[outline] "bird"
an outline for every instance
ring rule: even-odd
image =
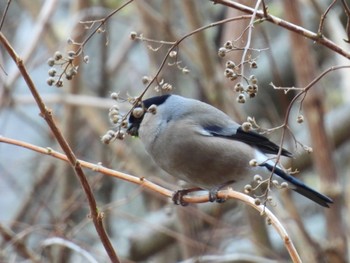
[[[244,186],[253,181],[253,177],[257,174],[266,178],[272,175],[288,183],[288,187],[307,198],[324,207],[328,207],[334,200],[305,185],[302,181],[287,173],[281,166],[277,164],[268,156],[280,154],[287,157],[293,157],[290,152],[271,141],[266,137],[253,130],[243,129],[241,125],[232,120],[227,114],[211,105],[198,100],[172,94],[166,94],[149,98],[136,105],[128,117],[127,132],[130,136],[139,137],[148,153],[159,167],[171,175],[201,189],[208,190],[212,193],[232,183],[234,190],[244,191]],[[250,165],[253,159],[256,165]]]

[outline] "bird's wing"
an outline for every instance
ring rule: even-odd
[[[204,128],[203,136],[205,132],[209,135],[213,136],[222,137],[227,139],[240,141],[260,150],[262,152],[268,154],[278,154],[280,147],[274,143],[264,136],[256,132],[252,131],[244,131],[241,126],[235,127],[235,125],[227,126],[223,127],[216,125],[206,125],[202,127]],[[292,157],[292,153],[287,150],[282,148],[281,154],[288,157]]]

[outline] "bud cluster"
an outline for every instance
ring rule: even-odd
[[[242,67],[248,64],[251,69],[257,69],[258,65],[255,59],[251,59],[249,55],[249,59],[240,64],[237,64],[231,60],[227,60],[225,64],[224,76],[231,81],[235,81],[241,79],[245,82],[244,84],[240,81],[236,83],[234,87],[234,91],[238,93],[237,100],[238,103],[246,103],[246,97],[253,98],[257,95],[258,89],[258,81],[256,76],[252,75],[248,78],[242,74]],[[236,47],[232,41],[226,41],[223,46],[218,49],[218,53],[219,57],[225,57],[227,53],[236,50],[240,50],[240,48]]]
[[[67,80],[71,80],[78,72],[78,66],[73,65],[73,61],[76,56],[76,55],[75,51],[68,51],[66,56],[62,56],[64,55],[59,51],[56,51],[53,56],[48,59],[47,64],[51,67],[48,71],[49,78],[47,80],[47,84],[50,86],[62,87],[63,85],[63,78],[64,76]],[[84,60],[87,64],[88,60],[88,56],[84,56]],[[60,70],[57,70],[56,66],[59,66]]]

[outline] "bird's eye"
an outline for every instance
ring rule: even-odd
[[[140,107],[136,107],[138,108],[134,108],[132,114],[135,118],[141,118],[144,114],[144,109]]]

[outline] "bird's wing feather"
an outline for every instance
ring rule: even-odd
[[[317,203],[321,205],[321,206],[328,207],[330,203],[333,203],[333,200],[326,196],[314,190],[303,183],[296,178],[284,172],[282,169],[267,162],[264,163],[260,165],[265,167],[270,171],[279,176],[285,180],[293,185],[291,188],[295,191],[304,196]]]
[[[209,125],[204,127],[203,127],[205,131],[212,135],[212,136],[216,136],[225,138],[233,140],[237,140],[243,142],[252,146],[258,149],[262,152],[268,154],[278,154],[280,147],[274,143],[264,136],[256,132],[252,131],[244,131],[240,125],[238,128],[228,127],[223,128],[216,125]],[[292,153],[291,153],[285,149],[282,149],[281,154],[285,156],[292,157]]]

